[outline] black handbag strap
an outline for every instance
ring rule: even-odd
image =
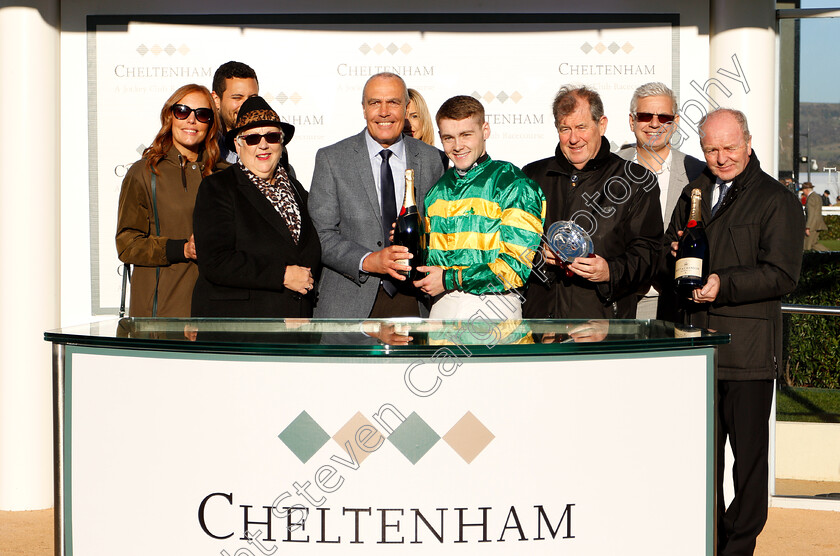
[[[153,169],[151,176],[151,187],[156,236],[160,236],[160,226],[159,222],[156,198],[156,175]],[[157,312],[158,292],[160,273],[160,268],[158,265],[155,269],[156,274],[156,278],[152,310],[152,317],[157,317]]]
[[[128,263],[124,263],[123,267],[122,276],[122,282],[121,299],[119,311],[119,317],[122,318],[125,316],[125,308],[127,287],[130,280],[131,269],[131,265]]]

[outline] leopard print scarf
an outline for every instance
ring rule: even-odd
[[[295,197],[294,189],[285,170],[282,165],[278,164],[274,177],[275,185],[257,176],[247,168],[239,161],[239,167],[249,179],[271,203],[274,208],[284,219],[295,243],[299,242],[301,231],[301,220],[300,209]]]

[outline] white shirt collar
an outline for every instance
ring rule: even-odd
[[[368,130],[365,129],[364,135],[367,148],[370,158],[378,157],[379,153],[386,147],[383,147],[372,138]],[[405,143],[401,135],[398,141],[387,148],[392,152],[392,156],[395,156],[401,160],[405,160]]]
[[[666,171],[670,172],[672,162],[673,158],[673,149],[669,149],[668,155],[662,163],[661,167],[659,171],[654,173],[658,175]],[[634,157],[633,162],[639,164],[648,169],[652,171],[647,165],[639,162],[638,153],[638,145],[634,152]]]

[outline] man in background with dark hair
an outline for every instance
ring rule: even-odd
[[[508,162],[493,160],[486,153],[485,141],[491,136],[483,105],[471,96],[456,96],[446,100],[437,112],[436,120],[444,150],[453,165],[429,191],[424,200],[429,236],[426,265],[417,268],[428,275],[414,284],[435,299],[429,317],[433,319],[469,319],[480,312],[490,319],[522,319],[521,295],[518,291],[528,279],[534,255],[539,246],[544,224],[545,199],[538,185],[524,175],[520,169]]]
[[[522,311],[525,318],[632,319],[636,316],[637,292],[648,288],[659,262],[662,246],[663,224],[656,176],[641,166],[611,153],[609,141],[604,137],[607,121],[600,96],[591,88],[566,86],[560,89],[553,103],[553,112],[559,140],[554,156],[528,164],[523,172],[541,186],[547,202],[546,228],[556,221],[572,221],[588,233],[592,240],[594,251],[590,257],[578,257],[566,263],[544,246],[542,252],[546,264],[538,268],[535,262]]]
[[[254,70],[246,64],[234,61],[230,61],[221,65],[215,72],[212,84],[212,95],[222,122],[219,144],[221,159],[231,163],[236,163],[238,159],[235,151],[230,151],[225,144],[224,135],[234,127],[240,106],[247,99],[258,95],[259,91],[258,79]]]

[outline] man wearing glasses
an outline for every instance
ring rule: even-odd
[[[766,522],[768,503],[768,422],[773,394],[773,382],[779,372],[782,352],[781,296],[794,291],[800,272],[804,219],[799,201],[794,194],[762,170],[751,143],[746,117],[738,110],[717,109],[700,121],[700,143],[709,169],[685,188],[678,202],[666,234],[674,256],[678,238],[687,221],[691,190],[699,188],[702,194],[702,215],[709,244],[709,276],[705,285],[693,291],[686,312],[686,320],[693,325],[731,335],[731,343],[717,347],[717,462],[718,556],[753,554],[757,537]],[[734,457],[734,498],[727,508],[724,503],[723,492],[724,443],[728,437]]]
[[[658,179],[663,222],[667,224],[683,188],[700,175],[705,166],[703,162],[672,147],[671,139],[679,123],[677,98],[671,89],[661,82],[651,82],[638,87],[631,98],[629,119],[630,127],[636,138],[636,144],[617,153],[620,157],[640,164],[655,174]],[[652,286],[639,301],[636,319],[659,319],[671,321],[676,319],[674,294],[671,289],[660,286],[661,292]],[[666,265],[662,272],[666,283],[673,277],[674,269]],[[662,302],[658,303],[661,294]]]

